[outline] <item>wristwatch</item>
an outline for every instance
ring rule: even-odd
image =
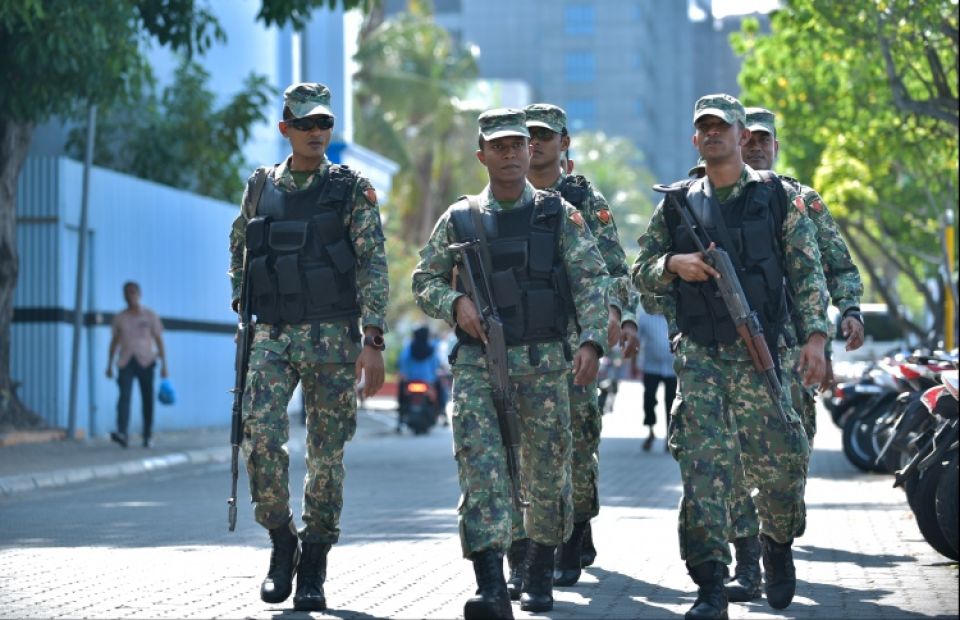
[[[378,335],[371,336],[367,335],[363,339],[363,346],[368,346],[382,352],[385,350],[385,342],[382,336]]]
[[[843,314],[841,318],[843,319],[851,317],[861,323],[861,325],[864,325],[864,319],[862,313],[858,307],[849,307]]]

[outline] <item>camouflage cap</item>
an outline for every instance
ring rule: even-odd
[[[707,115],[711,115],[719,117],[727,123],[731,125],[738,121],[744,125],[746,124],[744,107],[739,100],[731,95],[721,93],[703,96],[695,103],[695,110],[693,118],[694,124],[700,118]]]
[[[566,127],[566,114],[564,110],[558,106],[552,104],[542,103],[537,103],[526,106],[524,110],[526,117],[526,123],[527,127],[543,127],[551,130],[557,133],[562,133]]]
[[[697,163],[692,167],[688,171],[688,176],[695,176],[700,177],[705,175],[705,161],[703,157],[699,157]]]
[[[479,130],[480,134],[486,141],[508,136],[518,136],[529,138],[529,134],[525,122],[526,118],[523,110],[512,108],[498,108],[483,112],[478,118]]]
[[[288,108],[295,118],[299,118],[316,115],[335,116],[330,109],[331,92],[325,85],[318,83],[299,83],[289,86],[284,92],[284,105]]]
[[[771,111],[767,109],[759,107],[750,107],[745,109],[746,119],[746,128],[751,131],[765,131],[775,138],[776,134],[775,114]]]

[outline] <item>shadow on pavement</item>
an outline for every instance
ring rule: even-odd
[[[695,586],[691,585],[691,592],[680,591],[658,584],[644,581],[623,573],[593,566],[584,569],[584,573],[596,577],[597,581],[588,583],[581,582],[569,588],[556,588],[557,591],[565,591],[576,592],[589,601],[585,606],[576,605],[583,618],[605,617],[616,606],[618,616],[626,612],[626,617],[660,617],[669,613],[661,606],[637,600],[640,597],[651,603],[661,603],[665,605],[673,605],[684,601],[683,597],[695,598]],[[625,600],[631,601],[628,606],[624,607]],[[558,609],[568,604],[560,603]]]
[[[793,553],[796,560],[804,560],[818,562],[828,562],[832,563],[843,562],[850,563],[864,568],[875,567],[888,567],[899,563],[916,561],[915,556],[879,555],[857,553],[846,550],[804,545],[801,540],[793,549]]]

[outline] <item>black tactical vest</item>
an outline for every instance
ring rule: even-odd
[[[703,225],[708,237],[729,253],[738,273],[741,285],[750,307],[758,316],[771,352],[776,356],[778,336],[783,332],[789,318],[781,242],[781,229],[786,211],[786,197],[775,178],[764,177],[764,182],[750,184],[733,202],[716,209],[714,213],[721,212],[733,247],[724,247],[716,225]],[[676,277],[674,284],[677,303],[677,325],[683,333],[700,345],[730,344],[738,340],[738,334],[713,280],[702,282],[688,282]],[[699,251],[679,214],[672,208],[665,211],[666,222],[672,238],[674,252],[689,253]],[[684,185],[687,190],[694,181],[686,181]],[[706,246],[706,241],[701,235],[701,240]]]
[[[564,210],[559,196],[555,192],[537,191],[534,200],[518,208],[497,211],[481,209],[481,218],[487,238],[493,273],[488,273],[496,306],[503,322],[507,345],[511,346],[565,340],[568,321],[575,313],[565,266],[559,250]],[[451,217],[457,238],[460,242],[478,239],[467,198],[463,198],[451,208]],[[461,343],[474,344],[480,343],[457,327],[456,333]],[[473,263],[474,278],[479,278],[478,264]],[[476,281],[477,290],[484,291],[483,283]],[[457,290],[465,290],[458,278]],[[459,277],[467,277],[464,269]]]
[[[564,176],[563,180],[557,189],[564,199],[579,210],[582,210],[583,205],[590,192],[590,183],[584,176],[569,174]]]
[[[246,247],[249,257],[249,274],[251,290],[251,310],[262,323],[271,325],[309,323],[359,317],[360,311],[357,298],[355,253],[347,229],[343,224],[343,213],[351,207],[351,197],[357,178],[346,166],[330,165],[320,180],[304,190],[287,192],[280,189],[272,182],[265,183],[255,214],[246,226]]]

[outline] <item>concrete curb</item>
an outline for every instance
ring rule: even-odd
[[[177,466],[229,462],[231,458],[231,448],[227,446],[218,447],[171,453],[108,464],[62,469],[39,473],[0,477],[0,496],[5,496],[42,489],[55,488],[98,479],[110,479],[128,475],[137,475],[166,469]]]

